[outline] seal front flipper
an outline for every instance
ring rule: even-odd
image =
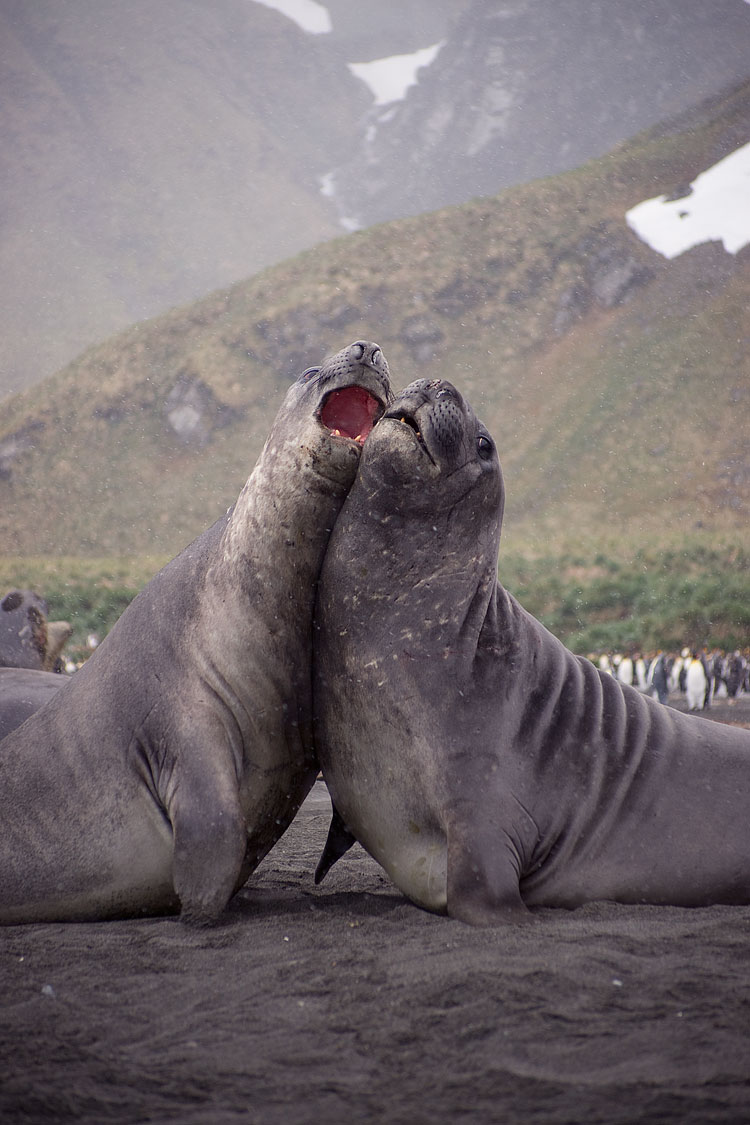
[[[181,920],[189,923],[202,924],[213,922],[224,909],[238,885],[247,844],[247,830],[239,799],[234,771],[216,746],[208,742],[212,754],[199,756],[194,750],[182,755],[175,768],[171,783],[173,795],[166,808],[174,832],[173,884],[181,906]]]
[[[517,854],[505,832],[490,832],[483,826],[476,809],[464,808],[459,812],[454,808],[447,827],[447,915],[476,926],[493,926],[531,920],[531,916],[520,895]]]
[[[315,872],[314,881],[316,885],[320,883],[331,868],[357,841],[355,836],[350,832],[340,815],[335,805],[332,804],[332,818],[325,846]]]

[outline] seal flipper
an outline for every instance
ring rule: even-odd
[[[463,816],[451,816],[447,834],[447,915],[476,926],[489,926],[529,921],[532,916],[521,898],[517,862],[517,857],[509,839],[505,838],[505,847],[499,840],[497,831],[483,831],[475,809],[465,809]]]
[[[236,776],[227,754],[223,756],[219,742],[206,738],[206,744],[211,747],[211,755],[202,755],[196,746],[182,755],[178,763],[172,799],[167,808],[174,835],[173,874],[174,889],[180,901],[182,921],[199,925],[214,922],[238,887],[247,844],[247,830],[237,791]]]
[[[315,871],[314,882],[317,886],[320,883],[331,868],[357,841],[355,836],[350,832],[340,815],[335,805],[332,804],[332,817],[327,839],[324,849]]]

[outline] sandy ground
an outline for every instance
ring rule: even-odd
[[[316,889],[311,877],[327,832],[330,805],[324,784],[319,781],[294,824],[214,929],[193,930],[172,919],[6,928],[0,932],[0,1122],[38,1122],[323,1123],[545,1122],[750,1122],[750,906],[691,909],[593,904],[575,911],[538,910],[529,925],[482,931],[420,911],[404,899],[370,858],[355,847]],[[750,701],[731,716],[742,721]]]

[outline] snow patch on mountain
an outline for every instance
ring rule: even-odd
[[[367,62],[346,64],[354,76],[366,83],[374,97],[376,106],[388,105],[396,101],[403,100],[409,88],[417,84],[419,69],[428,66],[434,61],[443,45],[442,41],[434,45],[423,48],[411,53],[386,57]]]
[[[255,0],[253,1],[276,11],[292,20],[302,30],[311,34],[324,34],[332,32],[332,21],[327,8],[315,0]]]
[[[728,253],[735,254],[750,241],[750,142],[703,172],[676,198],[663,195],[640,203],[626,213],[626,220],[631,229],[657,252],[670,259],[703,242],[720,240]]]
[[[409,89],[417,84],[419,70],[432,64],[445,42],[441,41],[432,45],[407,54],[390,56],[363,63],[348,63],[348,68],[355,77],[365,82],[372,94],[375,103],[364,119],[363,152],[365,166],[373,168],[377,165],[376,139],[379,127],[390,122],[396,110],[396,103],[404,100]],[[320,193],[332,201],[338,212],[338,222],[345,231],[352,232],[363,228],[361,219],[340,205],[337,189],[337,170],[333,170],[319,177]]]

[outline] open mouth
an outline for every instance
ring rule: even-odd
[[[361,386],[354,385],[330,392],[326,397],[319,415],[320,420],[333,436],[347,438],[362,445],[383,412],[383,408],[376,398]]]
[[[386,417],[402,424],[411,429],[414,433],[418,443],[425,453],[434,463],[434,459],[430,453],[415,417],[404,411],[397,408],[387,412]]]

